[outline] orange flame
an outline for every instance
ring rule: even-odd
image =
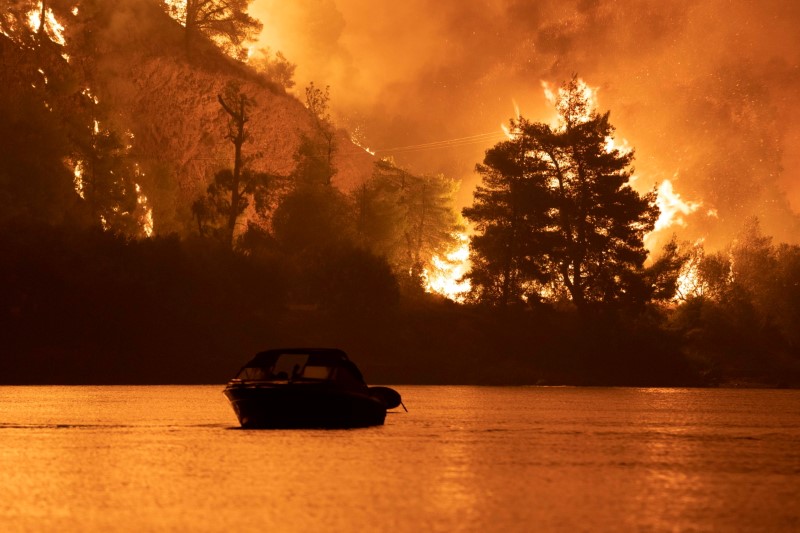
[[[434,255],[428,268],[423,270],[423,283],[426,291],[439,294],[459,303],[463,303],[467,293],[471,288],[470,280],[462,280],[463,276],[468,272],[470,267],[469,256],[469,236],[463,232],[453,234],[457,241],[457,245],[442,257]]]
[[[665,180],[658,186],[656,202],[661,212],[653,231],[658,231],[671,226],[686,226],[686,221],[684,217],[696,211],[702,206],[702,202],[695,202],[683,200],[680,194],[674,191],[673,186],[670,180]]]
[[[58,22],[52,10],[51,9],[47,9],[44,16],[45,30],[50,36],[52,41],[62,46],[66,45],[66,41],[63,34],[65,27]],[[41,9],[36,8],[28,13],[28,24],[33,31],[38,31],[42,22],[42,14]]]

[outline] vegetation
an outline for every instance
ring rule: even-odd
[[[245,42],[253,40],[261,30],[262,26],[260,22],[249,15],[247,11],[252,0],[164,0],[164,6],[168,14],[183,25],[187,53],[190,53],[192,46],[201,34],[213,40],[227,53],[233,57],[243,59],[247,57],[247,50],[242,46]]]
[[[642,197],[628,185],[633,154],[606,148],[613,129],[609,122],[609,113],[598,115],[576,77],[562,88],[558,106],[560,125],[555,128],[543,123],[532,123],[523,118],[511,122],[512,139],[498,144],[488,151],[483,165],[476,167],[484,180],[475,193],[475,203],[464,211],[464,216],[476,224],[477,234],[472,239],[474,266],[468,275],[474,288],[473,299],[479,302],[500,305],[536,300],[554,302],[567,296],[581,313],[591,305],[641,302],[649,297],[643,267],[647,253],[642,240],[652,230],[659,213],[655,203],[655,192]]]
[[[233,83],[227,87],[226,96],[218,95],[219,103],[229,117],[227,138],[234,146],[234,162],[233,169],[224,169],[217,172],[204,197],[197,199],[192,206],[192,212],[197,222],[199,235],[216,237],[229,247],[233,247],[237,222],[249,205],[248,196],[254,198],[254,209],[257,217],[264,219],[272,206],[271,196],[281,184],[281,176],[271,176],[262,172],[254,172],[246,168],[247,159],[242,152],[242,145],[249,139],[245,126],[249,119],[248,110],[254,102]]]
[[[711,251],[672,239],[657,257],[648,257],[642,242],[658,215],[652,194],[638,195],[627,184],[633,155],[611,148],[609,115],[594,112],[575,78],[564,86],[558,127],[515,119],[509,140],[492,147],[477,170],[483,180],[464,216],[473,224],[471,300],[462,305],[424,291],[424,270],[454,247],[465,225],[453,207],[457,183],[443,176],[418,176],[386,160],[378,160],[349,191],[336,186],[347,164],[346,137],[331,120],[329,90],[309,85],[302,104],[263,79],[289,88],[292,68],[254,70],[227,57],[187,63],[179,43],[166,60],[153,45],[118,73],[108,51],[102,62],[91,59],[100,43],[111,50],[99,21],[112,20],[113,3],[85,2],[77,15],[56,0],[45,5],[72,24],[62,45],[52,26],[28,24],[28,10],[45,3],[15,0],[0,18],[0,278],[0,374],[4,383],[122,383],[219,382],[230,376],[249,353],[274,345],[336,345],[352,352],[372,381],[432,383],[663,385],[758,384],[776,386],[800,386],[800,248],[764,236],[756,220],[748,221],[728,247]],[[145,76],[168,70],[170,79],[199,79],[196,100],[182,84],[160,108],[130,97],[129,70]],[[286,143],[284,164],[272,166],[278,146],[255,141],[271,114],[282,114],[287,125],[274,139]],[[161,132],[169,106],[179,107],[184,136]],[[187,222],[175,233],[158,228],[160,213]],[[207,165],[194,178],[177,184],[178,169],[187,174],[193,160]],[[150,136],[174,149],[154,154],[143,149]],[[180,30],[154,3],[148,2],[167,28]],[[155,234],[148,223],[154,198],[158,203]],[[248,2],[214,3],[200,3],[244,10]],[[208,114],[194,114],[197,105],[208,105]],[[189,198],[182,212],[179,194]]]

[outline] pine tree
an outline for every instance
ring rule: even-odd
[[[643,264],[648,255],[643,243],[643,236],[652,230],[659,213],[653,192],[642,196],[630,187],[632,152],[623,152],[609,144],[613,132],[608,113],[598,114],[594,108],[590,93],[580,80],[575,78],[561,87],[556,105],[560,121],[557,126],[529,122],[522,118],[511,122],[513,139],[489,150],[483,165],[477,167],[483,178],[472,207],[464,209],[464,215],[476,224],[479,233],[472,240],[475,266],[470,274],[478,300],[504,304],[516,298],[553,300],[565,292],[580,311],[599,303],[608,305],[647,298],[649,293]]]

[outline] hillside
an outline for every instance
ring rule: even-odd
[[[133,133],[131,154],[142,170],[141,186],[153,210],[156,232],[186,234],[193,229],[190,208],[192,201],[201,194],[217,170],[232,166],[233,148],[226,139],[227,117],[216,99],[228,82],[235,82],[254,102],[248,126],[249,140],[242,148],[252,170],[289,175],[295,166],[294,157],[301,133],[310,129],[310,118],[304,104],[242,63],[227,57],[211,41],[196,43],[191,54],[185,49],[182,26],[167,16],[155,0],[126,0],[122,2],[78,3],[77,14],[71,7],[74,2],[54,2],[66,39],[65,51],[72,59],[69,63],[81,71],[84,83],[107,109],[112,130]],[[347,191],[370,176],[373,158],[350,142],[345,132],[341,130],[336,165],[340,170],[335,180],[336,185]]]

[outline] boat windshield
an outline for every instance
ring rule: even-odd
[[[338,383],[350,385],[361,385],[364,381],[355,365],[346,360],[325,358],[303,353],[281,353],[272,358],[265,360],[256,359],[250,363],[256,366],[245,366],[236,377],[246,381],[294,381],[299,380],[322,381],[334,381]]]
[[[333,373],[333,367],[319,364],[314,361],[309,362],[309,354],[287,353],[277,357],[272,365],[268,367],[244,367],[237,376],[237,379],[257,381],[310,380],[329,380]]]

